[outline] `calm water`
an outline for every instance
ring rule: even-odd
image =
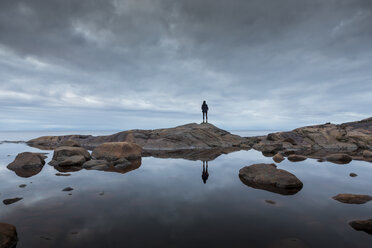
[[[297,176],[304,184],[303,190],[294,195],[286,196],[248,187],[240,181],[238,174],[239,168],[256,163],[272,163],[271,159],[254,150],[236,152],[221,156],[209,163],[209,177],[205,185],[202,180],[202,162],[179,159],[162,159],[147,157],[142,159],[142,165],[136,170],[123,174],[109,172],[81,170],[68,177],[55,176],[56,170],[47,164],[38,175],[24,179],[6,168],[19,152],[40,150],[21,144],[1,144],[0,149],[0,200],[21,196],[25,199],[10,205],[0,204],[0,221],[10,223],[17,227],[19,239],[17,248],[34,247],[372,247],[372,235],[352,229],[347,223],[352,220],[372,218],[372,202],[360,205],[344,204],[330,198],[339,193],[372,194],[372,163],[356,161],[346,165],[339,165],[326,162],[320,163],[310,159],[295,164],[285,160],[277,166],[289,171]],[[0,140],[24,140],[46,134],[17,133],[6,138],[4,133],[0,133]],[[74,187],[71,196],[61,190],[67,186]],[[348,176],[350,172],[358,173],[358,177],[352,178]],[[18,188],[19,184],[27,184],[26,188]],[[276,204],[268,204],[266,200],[276,201]],[[53,154],[49,152],[47,163]],[[93,134],[105,134],[100,131]],[[259,136],[265,133],[254,133]]]

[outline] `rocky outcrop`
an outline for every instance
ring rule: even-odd
[[[369,234],[372,234],[372,219],[367,219],[369,220],[358,220],[352,221],[348,224],[356,230],[359,231],[363,231]]]
[[[45,156],[39,153],[24,152],[17,155],[14,161],[7,166],[8,169],[14,171],[18,176],[25,177],[30,177],[39,173],[43,167],[45,163],[44,158],[46,157]]]
[[[240,147],[243,149],[248,149],[259,139],[255,138],[244,138],[230,133],[218,128],[211,124],[207,123],[199,124],[193,123],[172,128],[149,130],[131,130],[117,133],[112,135],[104,136],[78,135],[56,136],[45,136],[34,139],[27,142],[28,145],[44,149],[54,149],[67,140],[73,140],[79,143],[81,146],[92,150],[99,145],[108,142],[126,142],[126,141],[138,144],[147,152],[163,150],[170,151],[189,149],[206,149],[217,148]]]
[[[321,125],[310,126],[294,129],[293,131],[273,133],[262,137],[256,137],[260,140],[252,147],[256,150],[268,152],[277,152],[281,151],[285,154],[297,154],[315,158],[322,158],[331,154],[343,153],[348,155],[355,159],[364,159],[369,161],[363,154],[364,150],[372,151],[372,117],[364,120],[355,122],[351,122],[337,125],[328,123]]]
[[[16,227],[10,224],[4,223],[0,223],[0,248],[12,248],[16,247],[18,239],[17,234]]]
[[[24,198],[17,197],[15,198],[11,198],[3,200],[3,202],[5,205],[9,205],[19,201],[23,199]]]
[[[346,154],[331,154],[326,157],[326,160],[333,163],[342,164],[347,164],[351,162],[352,161],[352,157]]]
[[[277,169],[276,164],[255,164],[242,168],[239,172],[239,176],[242,182],[247,185],[254,188],[261,189],[285,195],[295,194],[302,189],[303,183],[294,175],[287,171],[281,169]]]
[[[343,203],[350,204],[363,204],[368,202],[372,200],[372,196],[366,195],[348,194],[339,194],[335,196],[334,195],[333,199]]]
[[[63,167],[68,166],[80,166],[85,162],[91,158],[90,154],[89,153],[85,148],[79,147],[71,147],[63,146],[55,149],[54,152],[52,161],[48,164],[55,166]]]
[[[109,143],[104,143],[98,146],[93,150],[92,155],[95,159],[101,159],[112,162],[116,163],[120,163],[121,158],[125,163],[125,160],[132,160],[140,158],[142,153],[142,147],[134,143],[126,142],[111,142]]]

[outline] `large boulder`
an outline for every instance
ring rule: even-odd
[[[351,162],[352,161],[352,157],[346,154],[331,154],[326,157],[326,160],[333,163],[342,164],[346,164]]]
[[[242,182],[247,185],[254,188],[262,189],[276,193],[287,195],[295,194],[302,189],[303,183],[294,175],[287,171],[281,169],[277,169],[276,164],[265,164],[254,164],[250,166],[247,166],[239,170],[239,176]]]
[[[372,234],[372,219],[367,219],[369,220],[357,220],[349,222],[349,225],[354,228],[354,229],[359,231],[363,231],[369,234]]]
[[[45,159],[44,161],[45,156],[39,153],[24,152],[17,155],[14,161],[7,166],[8,169],[14,171],[18,176],[27,178],[35,175],[39,173],[42,169],[45,163]]]
[[[43,167],[44,163],[45,165],[44,157],[43,155],[39,153],[24,152],[18,154],[15,159],[12,163],[8,164],[7,168],[12,170],[21,169],[30,169]]]
[[[0,248],[11,248],[16,247],[16,246],[18,239],[17,234],[16,227],[10,224],[4,223],[0,223]]]
[[[372,196],[366,195],[348,194],[339,194],[335,196],[334,195],[333,199],[343,203],[352,204],[363,204],[367,202],[372,200]]]
[[[102,160],[102,159],[107,161],[114,162],[118,161],[118,162],[122,159],[134,160],[140,158],[141,158],[142,150],[141,146],[138,145],[134,143],[126,142],[111,142],[109,143],[104,143],[100,145],[93,150],[92,155],[95,159]]]
[[[84,162],[89,161],[91,157],[89,153],[85,148],[79,147],[75,147],[61,146],[63,147],[59,147],[54,150],[53,159],[50,163],[51,165],[56,166],[81,166]]]

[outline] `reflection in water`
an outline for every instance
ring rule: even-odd
[[[354,218],[371,219],[372,203],[359,207],[341,205],[330,197],[341,192],[354,192],[360,194],[370,194],[372,167],[365,162],[355,161],[346,166],[334,166],[328,162],[320,163],[310,159],[294,164],[286,160],[277,166],[289,171],[299,177],[305,186],[300,193],[290,196],[285,196],[266,190],[257,190],[244,186],[236,175],[242,166],[259,162],[270,163],[272,159],[263,156],[257,151],[242,151],[219,157],[213,161],[213,180],[209,180],[207,185],[200,182],[200,162],[180,159],[160,159],[151,157],[143,158],[142,164],[135,164],[115,173],[108,173],[92,170],[81,170],[68,177],[55,177],[56,171],[53,166],[44,166],[43,170],[30,182],[6,169],[6,165],[13,160],[6,154],[16,154],[25,150],[25,146],[20,145],[11,151],[0,151],[0,200],[23,196],[22,201],[0,208],[0,219],[17,227],[19,241],[16,248],[51,247],[182,247],[248,247],[281,247],[290,247],[293,243],[302,244],[306,247],[369,247],[372,237],[364,232],[358,232],[348,226],[348,222]],[[202,180],[207,182],[209,172],[207,155],[203,154],[200,158],[202,165]],[[60,190],[70,185],[74,190],[71,196]],[[348,177],[351,171],[358,174],[357,178]],[[22,189],[17,186],[27,182],[27,187]],[[120,173],[132,171],[124,176]],[[270,204],[276,201],[275,208]]]
[[[208,169],[208,161],[203,161],[203,168],[202,175],[202,179],[204,183],[205,185],[206,183],[206,182],[209,176]]]
[[[16,169],[8,168],[9,170],[14,171],[16,175],[20,177],[27,178],[34,176],[41,172],[41,171],[43,167],[33,167],[35,168],[30,168],[26,169],[20,168]]]

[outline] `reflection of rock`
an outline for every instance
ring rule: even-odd
[[[275,164],[254,164],[254,165],[243,167],[239,172],[239,176],[242,182],[247,185],[254,188],[266,190],[275,193],[286,195],[290,195],[295,194],[302,189],[303,183],[294,175],[286,171],[281,169],[277,169]]]
[[[93,149],[102,143],[111,142],[121,142],[126,141],[135,143],[141,146],[145,151],[152,150],[166,150],[201,149],[235,147],[239,147],[242,149],[250,148],[259,139],[255,138],[245,138],[231,134],[208,123],[200,124],[193,123],[172,128],[151,130],[131,130],[117,133],[112,135],[105,136],[77,135],[55,136],[48,136],[40,137],[26,142],[31,146],[47,149],[51,149],[57,147],[65,141],[68,140],[76,140],[80,145],[89,149]]]
[[[114,162],[110,162],[103,160],[91,160],[83,164],[82,168],[89,170],[96,170],[110,172],[114,172],[124,174],[128,172],[136,169],[140,167],[141,163],[141,158],[138,159],[132,160],[129,161],[124,159],[121,159]]]
[[[70,172],[76,172],[81,170],[83,168],[80,166],[67,166],[61,167],[57,165],[52,166],[58,171],[63,173]],[[53,164],[49,163],[50,164],[52,165]]]
[[[170,151],[164,150],[150,150],[144,151],[143,156],[149,156],[161,158],[179,158],[196,161],[196,160],[205,161],[211,161],[223,154],[227,154],[233,152],[241,150],[240,148],[234,147],[228,147],[230,148],[226,148],[204,149],[192,149],[174,150]]]
[[[294,154],[288,156],[288,160],[292,162],[296,162],[303,161],[307,159],[305,156]]]
[[[326,158],[327,161],[339,164],[346,164],[351,162],[352,161],[352,157],[346,154],[330,154],[332,155],[328,155]]]
[[[334,195],[333,199],[343,203],[352,204],[363,204],[367,202],[372,200],[372,196],[366,195],[348,194],[339,194],[335,196]]]
[[[86,161],[90,159],[90,155],[88,151],[84,148],[80,147],[72,147],[62,146],[64,147],[59,147],[54,150],[53,159],[49,164],[55,166],[63,167],[68,166],[80,166]]]
[[[108,167],[109,163],[108,161],[104,160],[93,160],[95,159],[88,161],[83,164],[82,167],[82,168],[87,169],[97,169],[97,167]]]
[[[63,189],[61,190],[63,191],[72,191],[74,189],[71,187],[67,187]]]
[[[372,219],[367,219],[369,220],[357,220],[349,222],[349,225],[354,228],[354,229],[359,231],[363,231],[369,234],[372,234]]]
[[[117,161],[121,159],[127,159],[131,160],[140,158],[141,157],[142,149],[140,146],[134,143],[126,142],[113,142],[109,143],[104,143],[98,146],[93,150],[92,155],[94,158],[99,159],[103,159],[107,161],[113,162]]]
[[[283,161],[284,159],[284,157],[279,153],[277,153],[277,155],[276,153],[274,157],[273,155],[273,160],[277,163],[279,163]]]
[[[13,225],[5,223],[0,223],[0,248],[15,248],[18,240],[17,235],[16,229]]]
[[[13,162],[8,165],[7,168],[15,172],[18,176],[23,177],[30,177],[35,175],[39,173],[43,167],[45,163],[44,158],[46,157],[45,156],[39,153],[24,152],[19,154],[18,154]]]
[[[276,202],[271,200],[265,200],[266,203],[274,205],[276,204]]]
[[[71,174],[69,173],[57,173],[54,175],[59,176],[71,176]]]
[[[5,205],[9,205],[19,201],[23,199],[24,198],[15,197],[17,198],[12,198],[3,200],[3,202]]]

